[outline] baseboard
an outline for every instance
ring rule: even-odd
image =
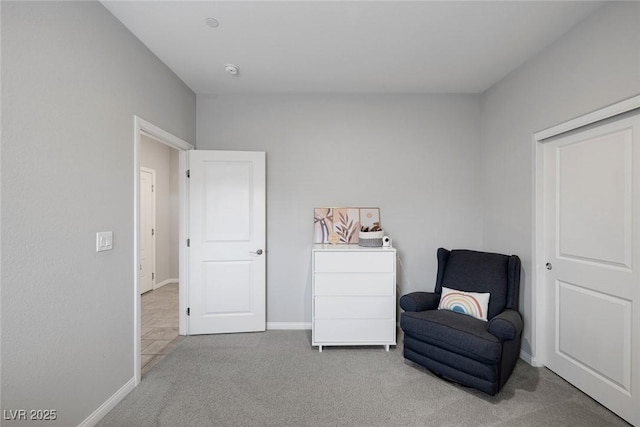
[[[311,322],[267,322],[266,326],[268,330],[311,330]]]
[[[171,283],[178,283],[179,281],[179,279],[175,279],[171,278],[155,284],[154,290]]]
[[[545,365],[543,365],[533,356],[527,352],[523,350],[521,350],[520,354],[520,358],[530,365],[534,367],[542,367]]]
[[[126,383],[113,395],[98,408],[88,417],[83,422],[79,424],[79,427],[90,427],[94,426],[129,393],[135,388],[135,376]]]

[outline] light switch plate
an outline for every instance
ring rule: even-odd
[[[96,237],[96,250],[97,252],[109,250],[112,250],[113,246],[113,231],[107,231],[105,232],[97,232]]]

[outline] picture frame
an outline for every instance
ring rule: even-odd
[[[314,208],[314,243],[323,244],[337,242],[337,244],[359,244],[359,233],[362,226],[371,227],[376,223],[380,224],[380,209],[368,207],[367,208],[353,207],[324,207],[320,208]]]

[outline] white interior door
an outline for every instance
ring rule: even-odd
[[[153,289],[155,285],[155,170],[147,168],[141,168],[140,173],[140,262],[139,270],[140,279],[140,292],[144,293]]]
[[[265,152],[243,152],[194,150],[189,152],[189,189],[190,211],[189,216],[190,262],[189,311],[189,334],[200,334],[264,331],[266,319],[266,259]]]
[[[544,144],[544,217],[546,269],[545,279],[548,313],[547,333],[548,367],[632,424],[640,425],[640,238],[640,115],[613,120],[556,138]]]

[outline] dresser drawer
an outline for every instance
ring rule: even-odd
[[[314,323],[314,338],[316,342],[343,343],[355,344],[360,343],[391,343],[395,344],[395,334],[394,336],[395,321],[379,319],[349,319],[345,320],[329,319],[317,319]]]
[[[395,283],[394,273],[316,273],[314,277],[315,295],[361,295],[365,296],[378,295],[391,295],[394,293]]]
[[[314,309],[316,319],[394,319],[395,315],[395,305],[392,297],[379,296],[361,297],[328,297],[316,296]]]
[[[346,251],[342,252],[338,251],[332,252],[316,252],[314,262],[315,272],[367,272],[371,273],[380,272],[393,272],[395,263],[394,252],[372,251],[356,251],[350,252]]]

